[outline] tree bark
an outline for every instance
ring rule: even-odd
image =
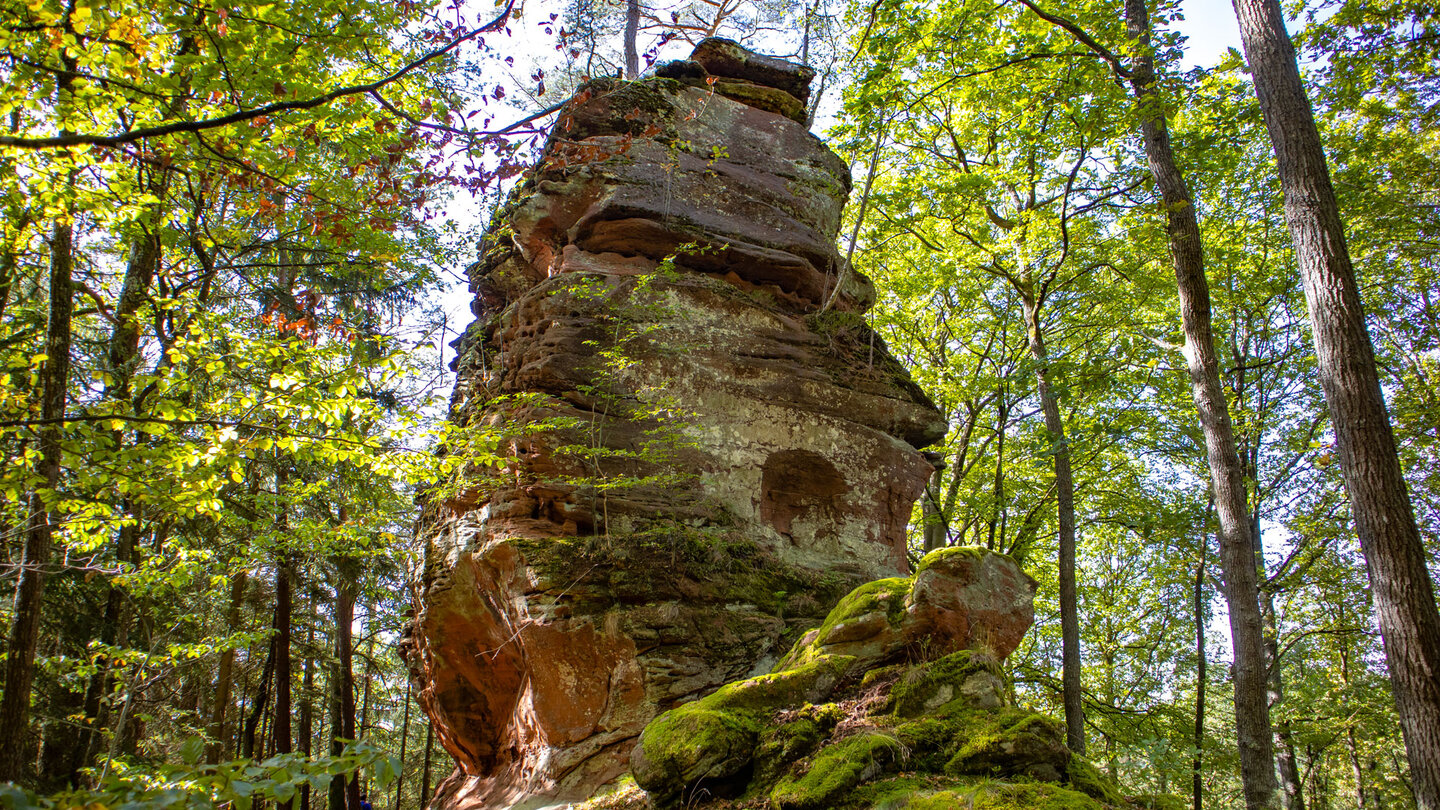
[[[231,647],[222,652],[218,665],[217,679],[208,732],[213,742],[207,747],[207,763],[216,764],[223,758],[227,747],[226,718],[231,698],[232,675],[236,651]],[[238,630],[248,572],[242,570],[231,576],[230,602],[227,612],[227,629],[231,632]]]
[[[412,684],[407,672],[406,681],[406,690],[402,717],[401,730],[402,737],[399,755],[399,767],[396,778],[396,789],[393,810],[399,810],[404,781],[404,774],[406,758],[408,737],[408,727],[410,715],[411,693]]]
[[[1141,131],[1148,163],[1167,214],[1167,230],[1177,284],[1185,340],[1184,349],[1195,403],[1203,429],[1215,505],[1221,531],[1221,560],[1234,649],[1234,687],[1237,736],[1246,804],[1250,808],[1278,808],[1272,733],[1266,691],[1266,667],[1254,551],[1256,546],[1248,514],[1243,472],[1219,375],[1219,362],[1213,341],[1210,297],[1197,218],[1188,187],[1174,157],[1161,100],[1155,96],[1153,58],[1150,54],[1150,21],[1145,0],[1125,0],[1128,34],[1141,44],[1131,67],[1131,84],[1140,109]]]
[[[0,782],[17,780],[23,775],[28,744],[28,717],[44,587],[56,518],[47,502],[58,486],[61,467],[63,426],[59,423],[66,409],[71,341],[73,250],[73,226],[66,220],[53,226],[50,249],[48,313],[45,352],[47,358],[40,369],[41,417],[47,424],[39,433],[40,458],[37,470],[43,483],[31,493],[28,506],[30,514],[8,641],[3,696],[0,700],[0,740],[7,741],[0,748]]]
[[[1278,0],[1232,0],[1260,107],[1275,152],[1287,220],[1305,288],[1322,384],[1336,436],[1337,448],[1374,598],[1418,806],[1423,810],[1440,810],[1440,615],[1378,379],[1373,351],[1322,144]]]
[[[139,346],[141,330],[137,316],[145,301],[159,265],[162,246],[158,235],[147,228],[140,233],[131,246],[119,298],[114,309],[115,324],[107,349],[108,370],[111,376],[102,395],[103,400],[130,400],[132,375],[140,358]],[[88,679],[84,708],[85,723],[70,768],[69,780],[78,785],[79,771],[95,760],[100,744],[98,732],[106,713],[104,699],[114,686],[114,670],[107,659]],[[120,625],[128,623],[123,590],[112,582],[108,584],[106,603],[100,630],[100,640],[107,645],[115,644],[125,635]],[[121,499],[121,513],[130,519],[118,529],[116,559],[122,565],[135,563],[135,548],[141,520],[136,504],[127,496]],[[152,176],[145,186],[151,194],[163,195],[166,179]],[[124,439],[122,431],[112,431],[111,438],[118,450]]]
[[[263,715],[269,703],[269,684],[274,670],[275,642],[273,638],[267,646],[267,652],[256,696],[251,708],[251,712],[244,726],[241,749],[241,756],[248,759],[258,757],[256,749],[257,739],[257,730]]]
[[[627,0],[626,11],[626,20],[624,32],[625,66],[625,78],[633,80],[639,77],[638,35],[641,12],[639,0]]]
[[[344,751],[345,741],[355,740],[355,708],[353,674],[353,631],[354,610],[358,586],[354,561],[339,558],[334,562],[337,576],[335,610],[335,632],[336,654],[330,677],[331,755],[338,755]],[[360,795],[358,778],[352,777],[348,779],[335,779],[330,783],[329,810],[359,810]],[[346,520],[342,511],[341,522]]]
[[[427,736],[422,771],[422,782],[418,805],[421,810],[425,810],[429,797],[431,782],[431,765],[433,749],[434,735],[433,723],[427,721]]]
[[[1197,563],[1194,581],[1192,606],[1196,633],[1196,695],[1192,743],[1193,747],[1191,776],[1192,786],[1192,810],[1203,810],[1203,753],[1207,679],[1206,627],[1207,617],[1204,587],[1209,543],[1202,527],[1200,558]],[[1207,511],[1207,518],[1213,509],[1213,502]]]
[[[308,759],[312,758],[314,731],[313,727],[314,711],[313,693],[315,660],[314,649],[314,622],[308,618],[314,616],[314,592],[312,588],[307,611],[306,643],[303,669],[299,723],[299,751]],[[310,810],[311,798],[310,784],[301,785],[300,794],[300,810]]]
[[[292,627],[293,561],[288,551],[282,551],[276,572],[275,649],[275,670],[276,692],[273,724],[271,730],[273,743],[271,749],[272,755],[293,753],[292,716]],[[288,809],[294,805],[293,799],[277,803],[280,808]],[[284,505],[278,525],[283,532],[285,528]],[[277,475],[277,494],[285,476]]]
[[[1029,348],[1037,364],[1036,379],[1046,427],[1050,438],[1057,497],[1058,527],[1058,571],[1062,637],[1062,688],[1068,747],[1076,754],[1085,754],[1085,736],[1079,640],[1078,599],[1076,576],[1076,545],[1073,480],[1069,447],[1057,397],[1052,388],[1050,362],[1040,326],[1040,303],[1031,290],[1020,290],[1027,327]]]

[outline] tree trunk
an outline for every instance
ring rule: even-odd
[[[1208,540],[1202,527],[1200,559],[1197,563],[1194,582],[1192,606],[1196,631],[1196,697],[1194,714],[1191,780],[1192,784],[1192,810],[1203,810],[1203,751],[1206,702],[1207,674],[1206,632],[1207,616],[1204,587],[1208,550]]]
[[[146,299],[159,265],[162,248],[159,235],[147,229],[142,232],[131,246],[120,294],[114,310],[115,325],[108,345],[107,360],[111,377],[101,397],[105,400],[130,400],[133,373],[140,358],[139,345],[141,332],[137,316]],[[70,782],[77,785],[80,770],[90,764],[98,753],[100,744],[98,732],[105,712],[104,699],[114,687],[114,670],[107,658],[88,679],[84,708],[85,723],[70,767]],[[121,625],[128,624],[123,590],[112,582],[107,587],[106,605],[101,622],[100,639],[108,646],[124,636]],[[136,542],[141,520],[136,504],[127,496],[121,499],[121,513],[129,518],[118,530],[116,558],[122,565],[134,563]],[[145,187],[151,194],[163,195],[166,179],[152,175]],[[117,449],[125,439],[122,431],[113,431],[111,437]]]
[[[275,642],[273,638],[267,648],[267,652],[256,696],[251,708],[251,712],[245,724],[242,740],[241,756],[248,759],[257,757],[257,730],[263,715],[269,703],[269,683],[274,670]]]
[[[330,677],[331,755],[343,753],[345,742],[356,739],[353,670],[353,638],[352,629],[356,596],[358,589],[356,565],[353,561],[341,558],[334,561],[337,576],[335,608],[335,632],[336,654]],[[353,776],[348,779],[335,779],[330,783],[329,810],[359,810],[359,780]],[[341,522],[345,519],[342,511]]]
[[[276,572],[275,649],[275,670],[276,692],[272,736],[271,754],[286,754],[294,752],[291,719],[292,711],[292,598],[293,560],[287,551],[282,551]],[[277,803],[277,807],[288,809],[293,806],[293,799]],[[281,518],[278,523],[283,533],[285,527],[283,504]],[[281,487],[284,475],[277,475],[277,493]]]
[[[425,810],[429,797],[431,782],[431,765],[433,749],[434,735],[433,722],[427,722],[427,734],[425,751],[422,770],[422,782],[419,800],[419,810]]]
[[[1046,427],[1050,438],[1056,488],[1059,531],[1058,569],[1062,638],[1062,687],[1068,747],[1077,754],[1085,754],[1085,736],[1079,640],[1078,601],[1076,577],[1076,546],[1073,480],[1069,448],[1058,400],[1052,388],[1048,352],[1044,343],[1039,320],[1040,303],[1030,290],[1021,290],[1029,347],[1037,364],[1036,377]]]
[[[625,78],[633,80],[639,77],[638,31],[641,13],[639,0],[627,0],[624,36],[625,64]]]
[[[1337,448],[1374,598],[1418,806],[1423,810],[1440,810],[1440,615],[1378,379],[1373,351],[1322,146],[1278,0],[1233,0],[1259,104],[1274,148],[1287,219],[1304,283],[1322,384],[1336,436]]]
[[[406,691],[404,701],[404,707],[402,715],[401,732],[402,736],[399,757],[399,766],[396,778],[396,789],[393,810],[399,810],[404,781],[404,772],[406,759],[411,698],[411,681],[407,672],[406,679]]]
[[[30,494],[29,519],[12,620],[8,636],[3,698],[0,702],[0,760],[0,782],[19,780],[23,774],[28,750],[28,718],[45,578],[50,555],[55,518],[46,500],[58,487],[62,458],[63,419],[67,401],[71,336],[73,255],[72,226],[68,221],[55,224],[51,240],[48,315],[44,362],[40,371],[42,427],[39,432],[40,458],[37,471],[43,483]]]
[[[306,759],[312,758],[314,704],[313,697],[315,657],[314,653],[314,622],[310,620],[314,613],[314,592],[312,588],[307,613],[306,644],[303,669],[300,712],[299,719],[299,749]],[[300,810],[310,810],[311,796],[310,784],[301,785],[300,794]]]
[[[224,757],[227,746],[226,719],[231,697],[232,675],[236,651],[231,647],[222,652],[218,665],[217,680],[208,733],[212,740],[207,749],[207,763],[216,764]],[[240,615],[247,579],[247,572],[242,570],[231,576],[230,602],[227,613],[227,629],[233,633],[239,629]]]
[[[1274,723],[1276,754],[1281,790],[1286,810],[1305,810],[1302,786],[1289,719],[1281,718]],[[1267,701],[1272,710],[1277,710],[1284,698],[1284,683],[1278,643],[1278,630],[1272,596],[1267,590],[1262,597],[1262,621],[1264,626],[1268,679]]]
[[[1213,341],[1210,298],[1205,271],[1201,236],[1190,194],[1173,155],[1162,101],[1154,95],[1154,73],[1150,45],[1150,22],[1145,0],[1125,0],[1128,34],[1140,42],[1139,54],[1132,63],[1131,83],[1141,111],[1141,132],[1148,163],[1167,214],[1167,230],[1177,284],[1192,393],[1204,434],[1214,499],[1221,530],[1221,560],[1234,649],[1234,682],[1236,727],[1246,805],[1252,809],[1277,807],[1273,742],[1266,691],[1266,668],[1254,552],[1256,546],[1246,506],[1244,477],[1219,376],[1219,364]]]

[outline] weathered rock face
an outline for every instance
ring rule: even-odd
[[[417,608],[411,662],[426,684],[421,700],[459,768],[438,792],[435,807],[543,807],[581,799],[627,770],[630,751],[645,725],[662,711],[769,668],[856,583],[907,573],[906,524],[932,467],[916,450],[944,435],[944,421],[860,316],[874,299],[866,278],[842,271],[834,241],[850,180],[845,165],[801,125],[809,70],[747,52],[732,43],[708,42],[688,61],[665,66],[654,79],[589,84],[564,112],[537,168],[493,226],[483,259],[471,270],[477,319],[463,338],[452,416],[458,425],[505,434],[502,465],[475,468],[459,493],[429,503],[419,529],[428,549]]]

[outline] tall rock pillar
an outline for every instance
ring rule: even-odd
[[[862,318],[874,298],[866,278],[843,270],[835,239],[850,181],[846,165],[802,125],[810,69],[754,54],[724,40],[706,40],[689,60],[662,66],[651,79],[591,82],[563,112],[535,169],[491,227],[482,259],[470,270],[476,318],[462,341],[452,419],[499,449],[503,462],[471,465],[460,483],[430,499],[420,523],[427,555],[418,593],[411,662],[425,684],[421,700],[458,769],[441,787],[433,807],[538,808],[581,799],[624,772],[637,736],[658,713],[769,667],[855,583],[907,572],[907,522],[933,467],[917,450],[943,436],[945,421]],[[841,279],[834,307],[820,311]]]

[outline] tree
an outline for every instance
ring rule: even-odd
[[[1336,435],[1338,453],[1369,573],[1419,806],[1425,810],[1440,808],[1440,677],[1440,614],[1380,386],[1373,350],[1323,149],[1279,3],[1272,0],[1235,0],[1234,4],[1257,95],[1276,156],[1286,212],[1307,297],[1321,376]]]
[[[1137,53],[1127,73],[1140,109],[1140,128],[1150,169],[1166,212],[1170,248],[1177,284],[1193,398],[1204,433],[1214,504],[1221,528],[1221,555],[1235,658],[1235,714],[1247,804],[1251,808],[1274,807],[1276,789],[1271,725],[1266,690],[1267,670],[1255,556],[1258,545],[1257,528],[1247,512],[1245,479],[1220,378],[1219,365],[1211,325],[1211,305],[1203,255],[1203,244],[1193,200],[1174,155],[1161,101],[1157,97],[1149,15],[1145,0],[1126,0],[1125,13],[1129,34],[1137,43]]]

